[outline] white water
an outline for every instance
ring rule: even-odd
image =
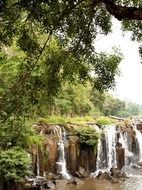
[[[105,139],[99,139],[98,143],[97,152],[96,171],[102,170],[107,170],[109,171],[112,167],[116,166],[116,127],[113,125],[105,125],[107,126],[103,126],[104,138]]]
[[[99,171],[100,168],[102,168],[102,164],[104,163],[102,163],[103,157],[102,159],[103,155],[103,146],[100,138],[98,141],[97,149],[97,153],[96,166],[96,171]],[[102,130],[96,125],[93,125],[93,129],[94,127],[98,133],[101,133]],[[97,176],[97,173],[96,174]]]
[[[131,164],[130,161],[130,159],[128,159],[134,155],[130,150],[129,152],[128,143],[128,134],[126,133],[125,132],[123,136],[121,132],[120,131],[119,143],[123,144],[121,145],[123,146],[121,147],[125,149],[125,165],[127,165],[127,166]]]
[[[136,125],[134,125],[134,130],[136,134],[137,142],[138,140],[139,150],[139,160],[141,163],[142,159],[142,135],[140,131],[138,130],[137,129]]]
[[[66,133],[64,129],[63,133],[61,129],[59,126],[56,126],[56,128],[58,132],[59,141],[58,144],[59,157],[57,162],[56,162],[58,167],[57,172],[62,175],[65,179],[69,179],[71,178],[67,170],[65,155],[65,147],[64,143],[66,139]]]
[[[110,170],[111,168],[116,166],[116,135],[115,137],[116,133],[116,127],[112,125],[113,126],[109,125],[108,126],[104,126],[105,137],[106,139],[106,143],[107,159],[107,169]]]
[[[40,169],[39,156],[39,149],[37,144],[37,163],[36,161],[37,169],[37,176],[40,176]]]

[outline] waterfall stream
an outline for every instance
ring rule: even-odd
[[[134,130],[136,134],[136,138],[138,142],[139,152],[139,162],[142,162],[142,136],[141,132],[137,129],[136,125],[134,125]]]
[[[102,132],[104,133],[104,137],[98,141],[97,153],[96,170],[110,170],[111,167],[116,166],[116,127],[112,125],[107,125],[102,127]]]
[[[104,130],[106,142],[106,147],[107,157],[106,155],[107,163],[107,169],[110,170],[110,168],[113,168],[111,167],[116,166],[116,128],[113,124],[112,126],[108,125],[106,126],[104,126]]]
[[[63,132],[59,126],[56,126],[58,133],[59,140],[58,145],[58,147],[59,155],[57,163],[56,161],[57,165],[57,173],[61,174],[65,179],[70,179],[70,176],[67,170],[65,155],[65,143],[64,145],[66,138],[66,132],[63,128]]]
[[[40,176],[40,169],[39,156],[39,149],[37,145],[37,160],[36,164],[37,170],[37,176]]]
[[[125,165],[127,166],[131,164],[131,157],[134,155],[133,152],[130,151],[128,146],[129,142],[128,141],[128,134],[125,132],[123,135],[120,131],[119,135],[120,133],[119,142],[120,144],[121,142],[122,148],[126,149],[125,150]]]
[[[98,132],[102,132],[101,131],[105,134],[104,135],[101,139],[98,140],[97,151],[96,170],[96,171],[103,170],[108,170],[109,172],[110,168],[117,166],[116,165],[116,143],[117,145],[116,138],[116,134],[119,133],[119,137],[118,141],[121,145],[122,148],[124,148],[125,156],[125,165],[128,166],[132,164],[137,164],[138,161],[140,162],[142,162],[142,135],[140,131],[138,129],[137,131],[136,124],[133,128],[134,132],[135,130],[135,135],[137,140],[138,148],[138,153],[137,152],[137,148],[135,147],[133,147],[133,153],[132,150],[132,141],[128,135],[128,134],[126,131],[123,135],[121,131],[116,131],[116,129],[115,125],[108,125],[106,126],[102,126],[102,130],[98,129],[100,128],[95,127]],[[139,161],[137,158],[139,154]]]

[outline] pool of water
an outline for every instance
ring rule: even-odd
[[[108,181],[104,180],[99,180],[89,179],[85,180],[82,184],[75,186],[77,185],[60,185],[60,187],[57,187],[56,190],[142,190],[142,176],[140,177],[133,177],[135,176],[131,177],[130,178],[125,180],[126,181],[122,181],[118,183],[114,183],[114,184]]]
[[[84,181],[79,185],[66,185],[62,184],[55,190],[142,190],[142,171],[138,170],[138,171],[130,169],[131,170],[127,170],[127,176],[130,178],[128,178],[123,181],[119,181],[118,183],[112,183],[106,180],[100,180],[92,178],[87,179]]]

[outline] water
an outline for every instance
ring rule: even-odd
[[[40,167],[39,154],[39,149],[37,145],[37,153],[36,157],[37,155],[37,160],[36,164],[37,168],[37,176],[40,176]]]
[[[89,179],[86,179],[82,184],[78,185],[63,185],[59,187],[57,186],[56,190],[142,190],[142,176],[131,176],[130,178],[125,180],[126,181],[121,181],[118,183],[112,183],[106,180]]]
[[[63,133],[60,127],[58,126],[56,126],[56,127],[58,131],[58,135],[59,139],[58,146],[59,157],[57,163],[56,161],[57,165],[57,173],[61,174],[65,179],[70,179],[70,176],[67,170],[65,155],[65,147],[64,143],[66,139],[66,132],[63,128]]]
[[[116,127],[112,125],[113,126],[106,125],[108,126],[103,126],[104,137],[98,141],[97,154],[96,170],[98,171],[101,170],[108,170],[108,171],[114,166],[116,166]]]
[[[129,149],[128,143],[129,145],[128,138],[128,134],[125,132],[123,135],[120,131],[119,144],[120,142],[122,144],[122,148],[126,149],[125,150],[125,165],[130,165],[131,163],[131,159],[134,155]]]
[[[137,129],[136,125],[134,125],[134,129],[136,134],[136,138],[138,142],[139,148],[139,162],[142,162],[142,135],[140,131],[138,130]]]
[[[115,167],[116,165],[116,128],[115,126],[111,126],[107,125],[109,126],[104,126],[104,130],[105,134],[106,142],[107,158],[107,169],[110,170],[110,168]]]

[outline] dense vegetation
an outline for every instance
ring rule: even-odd
[[[1,0],[0,3],[0,136],[1,140],[0,144],[1,154],[0,160],[1,166],[1,172],[5,172],[8,166],[8,162],[5,163],[5,168],[3,168],[3,158],[6,157],[6,161],[9,160],[13,167],[10,175],[6,173],[0,173],[0,178],[3,174],[3,181],[10,180],[21,180],[27,173],[27,168],[24,166],[28,159],[23,156],[23,151],[28,149],[28,144],[34,142],[39,143],[40,140],[35,132],[28,127],[27,122],[40,116],[44,117],[48,115],[79,116],[91,115],[94,117],[97,115],[105,115],[126,116],[135,115],[141,112],[141,106],[129,102],[125,102],[115,98],[108,94],[103,92],[111,88],[115,85],[115,75],[119,73],[118,65],[122,59],[120,51],[116,49],[110,54],[96,52],[94,41],[99,33],[106,35],[110,33],[112,24],[111,19],[112,15],[121,20],[123,31],[127,30],[132,31],[132,39],[141,42],[142,38],[141,28],[142,12],[141,8],[142,2],[137,0],[126,1],[116,0],[118,1],[108,0],[62,0],[58,1],[42,0]],[[24,173],[19,172],[16,165],[12,165],[15,159],[18,164],[19,160]],[[141,46],[138,52],[142,53]],[[21,154],[21,158],[15,156]]]

